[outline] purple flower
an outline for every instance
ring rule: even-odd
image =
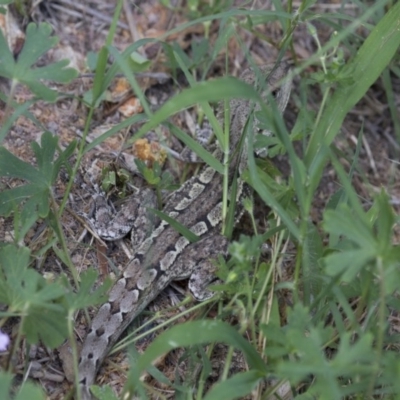
[[[8,349],[7,348],[10,342],[9,336],[1,332],[1,329],[0,331],[0,351],[4,351]]]

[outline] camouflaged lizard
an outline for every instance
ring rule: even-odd
[[[212,260],[227,253],[228,240],[221,233],[221,220],[223,176],[206,164],[199,174],[188,180],[170,196],[163,209],[164,213],[188,228],[202,239],[193,244],[162,219],[148,238],[137,238],[134,256],[128,263],[121,278],[117,280],[110,291],[108,301],[100,307],[93,321],[83,345],[79,362],[79,375],[80,389],[84,399],[91,399],[89,388],[93,383],[98,370],[107,354],[126,328],[143,310],[171,281],[189,278],[189,288],[197,300],[204,300],[213,295],[206,288],[212,280],[214,267]],[[247,165],[247,146],[245,141],[241,152],[235,151],[239,144],[252,106],[250,100],[232,99],[230,103],[230,145],[229,186],[235,175],[235,170],[239,172],[237,195],[237,215],[241,215],[241,196],[243,192],[243,183],[239,175]],[[262,98],[267,102],[267,91],[274,96],[279,112],[283,112],[289,99],[291,83],[288,77],[289,66],[285,61],[277,65],[270,64],[259,66],[259,74],[254,74],[250,68],[241,73],[240,79],[258,89],[263,88]],[[129,216],[134,231],[142,232],[146,223],[146,212],[142,210],[143,204],[138,199]],[[223,161],[223,154],[218,145],[213,154],[218,160]],[[261,86],[257,81],[256,75],[266,79]]]

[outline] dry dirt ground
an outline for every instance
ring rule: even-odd
[[[45,128],[59,137],[62,147],[81,136],[89,109],[78,99],[92,86],[93,80],[86,67],[86,58],[89,52],[97,52],[105,44],[116,1],[95,0],[90,2],[54,1],[42,0],[29,10],[26,19],[17,18],[17,25],[23,31],[28,20],[51,23],[60,43],[40,61],[42,65],[67,57],[82,75],[69,84],[57,88],[68,95],[53,104],[38,102],[30,110]],[[367,208],[372,195],[384,187],[388,190],[393,204],[397,206],[400,200],[397,178],[399,171],[396,161],[399,150],[382,83],[378,81],[347,117],[336,145],[343,153],[343,165],[349,169],[348,156],[354,153],[360,131],[363,130],[362,146],[357,170],[352,181]],[[128,257],[115,245],[110,244],[106,252],[87,235],[83,238],[84,227],[73,211],[90,209],[91,196],[77,184],[63,221],[72,258],[80,272],[90,265],[97,266],[103,276],[109,273],[110,258],[114,267],[114,274],[123,267]],[[187,6],[173,11],[166,8],[156,0],[135,2],[135,6],[125,1],[114,43],[120,51],[141,38],[156,38],[173,28],[189,20]],[[34,362],[29,376],[36,378],[51,399],[63,399],[71,388],[67,357],[63,348],[53,351],[39,346],[26,355],[21,348],[14,370],[22,372],[26,362]],[[123,78],[113,81],[108,94],[108,101],[104,101],[96,112],[92,122],[91,135],[96,136],[127,117],[141,111],[139,102],[129,89],[127,82]],[[272,22],[262,28],[257,27],[258,36],[242,29],[237,32],[256,62],[272,62],[277,55],[276,45],[283,36],[278,22]],[[35,163],[30,145],[32,141],[39,141],[43,131],[30,120],[20,117],[7,136],[4,144],[12,153],[26,161]],[[119,152],[138,127],[134,126],[125,131],[119,132],[84,158],[86,172],[114,162],[109,152]],[[206,80],[222,75],[225,68],[225,59],[227,55],[230,75],[238,76],[246,64],[246,59],[237,41],[232,39],[221,51],[207,75]],[[176,80],[160,79],[157,74],[139,79],[140,85],[154,103],[160,104],[187,84],[179,75]],[[121,352],[108,357],[98,375],[98,384],[110,384],[117,389],[121,388],[128,365],[126,354]],[[319,224],[326,200],[340,187],[333,168],[328,166],[316,197],[312,217],[315,223]],[[287,56],[299,62],[310,57],[316,50],[316,44],[303,26],[299,26],[294,33],[293,47]],[[190,55],[192,43],[200,41],[205,36],[204,25],[198,24],[166,37],[168,44],[175,42]],[[171,75],[165,54],[159,44],[153,43],[142,47],[143,54],[151,61],[150,72]],[[175,374],[184,375],[189,366],[180,359],[182,352],[175,351],[156,364],[171,380],[175,380]],[[168,288],[150,307],[152,311],[167,309],[176,302],[177,292]],[[185,130],[193,130],[197,109],[178,114],[174,121]],[[65,269],[55,255],[49,254],[41,271],[54,274],[62,273]],[[39,248],[46,236],[39,222],[26,241],[33,250]],[[209,383],[219,375],[219,360],[223,358],[226,348],[217,346],[214,352],[212,376]],[[285,114],[287,125],[292,126],[299,111],[293,97]],[[87,327],[85,318],[81,314],[76,317],[75,326],[78,341],[84,337]],[[309,108],[318,111],[321,95],[316,85],[309,99]],[[334,10],[338,1],[325,2],[316,6],[315,11],[321,13]],[[18,87],[15,97],[18,102],[27,101],[32,96],[25,87]],[[218,21],[210,25],[209,37],[211,44],[216,42],[218,31]],[[183,174],[183,164],[168,166],[176,180]],[[60,179],[55,190],[56,198],[61,199],[67,181]],[[324,25],[318,33],[322,42],[328,40],[331,33]],[[232,372],[242,369],[243,363],[239,356],[234,358]],[[11,220],[1,220],[2,226],[0,237],[5,236]],[[270,1],[255,2],[254,8],[270,9]],[[165,133],[171,147],[179,151],[181,145]],[[150,337],[136,344],[140,352],[154,337]],[[160,387],[166,397],[174,398],[173,391]],[[300,77],[295,77],[294,88],[296,94]],[[165,320],[177,310],[162,315]],[[393,80],[394,87],[400,89],[400,82]],[[181,292],[185,290],[185,284],[176,287]],[[132,154],[133,149],[124,149],[126,154]],[[287,170],[283,160],[279,167]],[[349,13],[357,13],[356,9],[348,9]],[[263,34],[268,41],[260,40]],[[399,106],[400,97],[394,100]],[[313,70],[304,71],[305,76]],[[6,182],[13,186],[17,182]]]

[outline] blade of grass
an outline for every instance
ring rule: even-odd
[[[352,61],[346,66],[346,70],[354,76],[354,84],[350,86],[342,86],[337,89],[324,112],[318,125],[309,143],[305,157],[305,162],[309,169],[311,186],[308,195],[312,196],[322,175],[323,167],[328,155],[321,145],[329,146],[337,134],[347,114],[364,95],[386,67],[396,52],[400,44],[400,3],[393,5],[367,38]]]
[[[92,106],[94,106],[99,98],[106,88],[104,86],[104,79],[105,73],[108,57],[108,47],[111,46],[117,28],[117,24],[123,4],[123,0],[119,0],[115,9],[112,22],[106,40],[105,46],[102,47],[99,54],[93,85],[93,101]]]
[[[203,160],[214,169],[219,172],[221,172],[223,167],[219,160],[215,158],[212,154],[205,150],[203,146],[193,139],[183,131],[177,127],[172,124],[168,124],[169,128],[172,133],[188,147],[193,151]]]
[[[163,212],[160,211],[152,208],[149,208],[149,210],[160,218],[164,220],[183,236],[191,242],[194,243],[201,239],[200,238],[200,237],[195,234],[189,229],[185,226],[181,224],[171,217]]]
[[[207,101],[203,101],[198,103],[202,108],[210,123],[213,129],[213,131],[217,138],[217,139],[221,145],[223,142],[223,133],[222,128],[215,115],[211,107]],[[174,54],[179,66],[182,70],[191,87],[195,86],[196,82],[187,68],[180,55],[175,51]]]

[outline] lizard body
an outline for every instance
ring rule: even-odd
[[[223,177],[209,166],[204,166],[200,173],[187,181],[171,195],[164,207],[162,212],[188,228],[200,238],[199,242],[191,243],[164,220],[160,221],[151,235],[140,243],[133,258],[128,263],[122,277],[116,281],[109,294],[108,302],[102,305],[95,316],[82,348],[79,364],[79,380],[84,400],[90,399],[89,386],[93,384],[98,369],[109,351],[132,320],[172,281],[189,278],[189,288],[198,300],[203,300],[213,295],[206,288],[213,278],[212,273],[214,267],[211,261],[221,254],[226,255],[228,242],[221,234],[221,217]],[[248,100],[234,99],[230,101],[230,154],[234,154],[229,165],[229,186],[237,170],[241,173],[247,163],[247,150],[245,142],[241,153],[235,151],[239,144],[251,107]],[[261,76],[267,81],[263,88],[273,91],[280,113],[285,109],[290,93],[290,81],[280,84],[287,75],[289,67],[284,62],[276,66],[269,64],[260,67]],[[242,80],[257,87],[255,74],[249,68],[241,76]],[[237,193],[238,202],[237,207],[241,209],[240,199],[244,184],[239,177]],[[218,145],[213,155],[221,161],[224,156]]]

